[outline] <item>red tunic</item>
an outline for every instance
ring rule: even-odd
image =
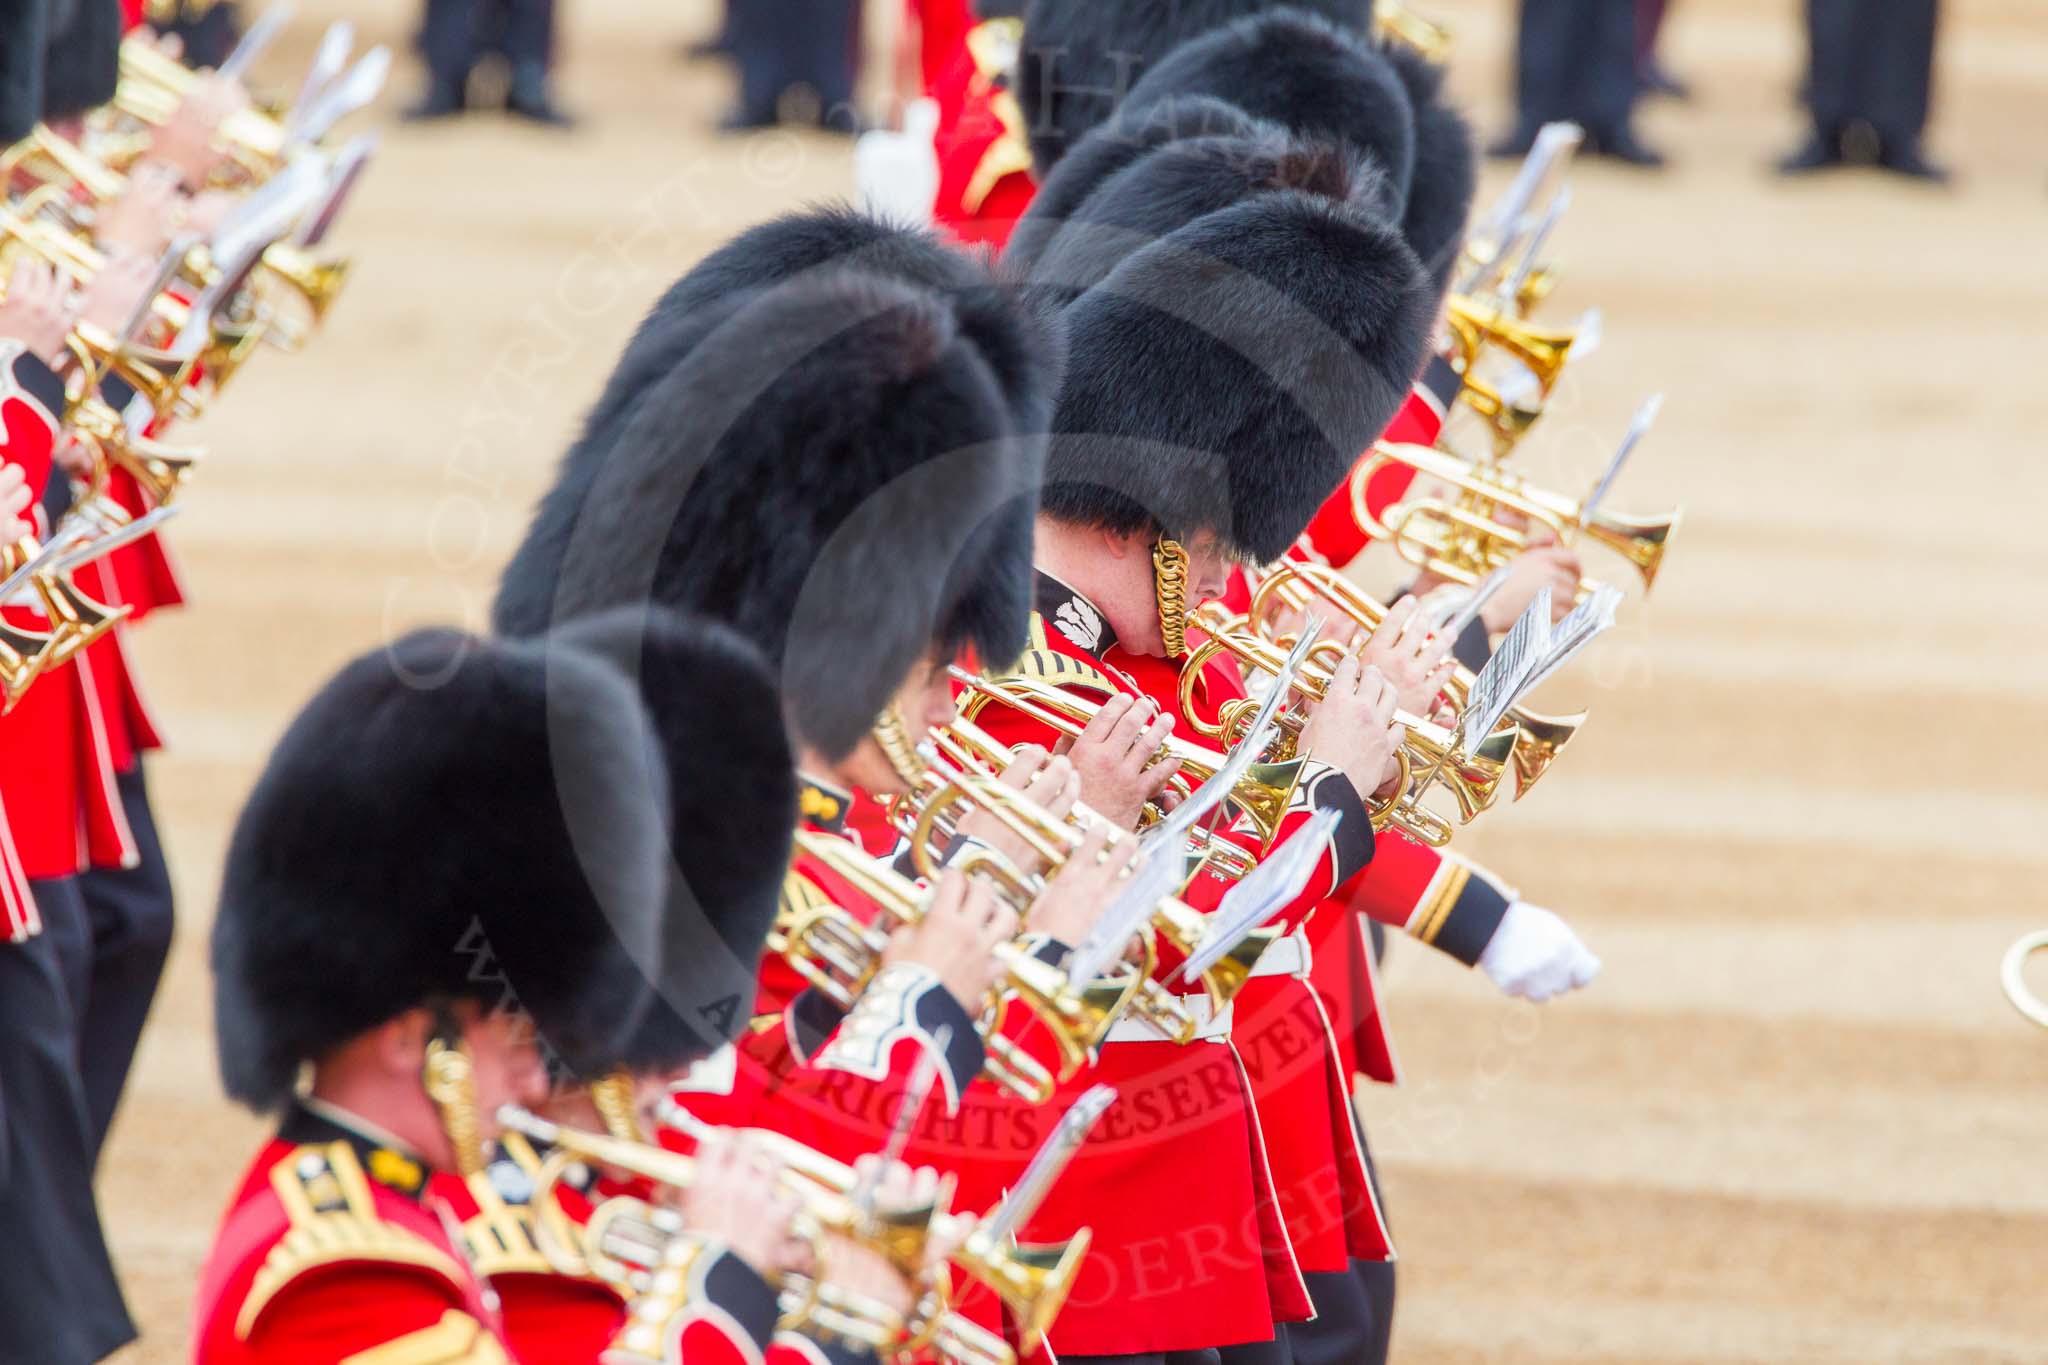
[[[1144,1039],[1134,1025],[1121,1029],[1104,1048],[1093,1079],[1119,1086],[1119,1096],[1027,1232],[1032,1240],[1054,1241],[1092,1224],[1096,1240],[1066,1311],[1052,1329],[1051,1344],[1063,1356],[1186,1350],[1266,1340],[1276,1322],[1305,1320],[1311,1310],[1286,1228],[1250,1083],[1226,1028],[1188,1046]],[[1141,684],[1102,657],[1113,645],[1099,611],[1042,576],[1040,609],[1031,622],[1032,645],[1019,669],[1097,702],[1117,693],[1142,695]],[[971,718],[1004,744],[1049,743],[1057,737],[1013,710],[991,703]],[[1326,853],[1317,896],[1349,876],[1342,864],[1364,860],[1352,853]],[[1257,837],[1237,830],[1234,841],[1255,848]],[[1289,827],[1309,818],[1302,809],[1287,818]]]
[[[1349,915],[1342,903],[1331,903],[1332,886],[1323,882],[1282,915],[1299,923],[1298,943],[1286,950],[1306,957],[1301,973],[1259,975],[1246,984],[1233,1005],[1232,1041],[1243,1060],[1264,1130],[1280,1205],[1297,1256],[1304,1271],[1341,1272],[1354,1260],[1391,1259],[1392,1243],[1368,1174],[1349,1110],[1349,1072],[1345,1052],[1306,969],[1329,944],[1328,923]],[[1180,670],[1175,660],[1134,655],[1117,648],[1109,656],[1176,717],[1176,733],[1192,737],[1194,730],[1180,702]],[[1244,695],[1239,674],[1220,659],[1204,670],[1204,686],[1195,699],[1211,723],[1219,706]],[[1339,891],[1373,877],[1382,840],[1374,839],[1374,861]]]
[[[991,50],[1002,44],[973,41],[964,32],[930,92],[940,105],[940,124],[934,140],[940,168],[940,185],[934,209],[934,220],[963,242],[1003,248],[1035,195],[1036,185],[1024,117],[1005,81],[1007,73],[988,57]],[[987,31],[1016,21],[994,20],[980,28]],[[927,69],[935,62],[928,45]]]
[[[195,1365],[333,1365],[374,1348],[392,1348],[393,1358],[474,1365],[506,1365],[512,1361],[488,1295],[446,1230],[445,1209],[428,1189],[429,1174],[415,1159],[297,1109],[282,1130],[300,1140],[274,1139],[259,1154],[233,1198],[202,1272],[195,1321]]]
[[[40,675],[11,713],[0,717],[0,803],[14,842],[8,861],[31,880],[72,876],[90,866],[132,866],[139,856],[114,783],[114,754],[91,650]],[[62,385],[48,368],[13,342],[0,342],[0,459],[21,466],[36,506],[54,469],[52,454],[63,398]],[[31,591],[0,608],[9,625],[42,633],[51,627],[39,599]],[[17,912],[10,912],[11,937],[22,933]]]

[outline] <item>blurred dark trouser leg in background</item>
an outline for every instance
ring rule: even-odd
[[[422,99],[404,112],[408,119],[425,119],[451,116],[463,112],[469,75],[478,57],[477,18],[475,0],[427,0],[420,35],[420,50],[430,72],[429,87]]]
[[[571,121],[553,102],[549,76],[552,65],[555,9],[554,0],[504,0],[504,48],[511,74],[507,101],[510,112],[547,125],[566,125]]]
[[[92,945],[90,984],[80,1020],[80,1067],[96,1154],[105,1137],[129,1074],[141,1033],[159,984],[172,937],[174,915],[172,885],[149,804],[145,775],[139,761],[134,769],[117,777],[124,810],[141,857],[132,869],[97,869],[79,877],[79,890],[85,904]]]
[[[1498,155],[1516,155],[1526,150],[1543,124],[1560,120],[1576,121],[1586,129],[1589,149],[1640,163],[1657,160],[1637,143],[1629,124],[1637,91],[1635,60],[1636,26],[1634,0],[1522,0],[1516,61],[1518,118],[1514,131],[1491,149]]]
[[[727,29],[732,53],[741,71],[740,104],[727,121],[728,128],[757,127],[774,123],[781,98],[794,87],[807,86],[818,99],[820,117],[831,127],[852,132],[855,122],[853,100],[859,38],[859,5],[857,0],[730,0]]]

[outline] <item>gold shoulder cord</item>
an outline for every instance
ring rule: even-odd
[[[642,1143],[650,1141],[640,1121],[637,1090],[633,1077],[625,1071],[616,1071],[588,1083],[593,1102],[609,1133],[619,1139]]]
[[[472,1063],[460,1044],[451,1045],[437,1037],[429,1042],[423,1072],[423,1089],[436,1106],[456,1156],[459,1172],[466,1179],[484,1170],[485,1162]]]
[[[871,731],[872,736],[883,751],[897,775],[914,789],[922,782],[925,765],[909,738],[906,725],[897,705],[892,701],[877,719]]]
[[[1173,539],[1162,537],[1153,548],[1156,592],[1162,636],[1168,656],[1174,659],[1186,653],[1185,631],[1187,616],[1187,580],[1189,569],[1189,558],[1183,546]]]

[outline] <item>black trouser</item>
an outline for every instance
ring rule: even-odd
[[[794,86],[805,85],[814,90],[827,120],[844,125],[851,121],[860,9],[858,0],[731,0],[726,29],[729,48],[741,74],[740,113],[760,121],[771,117],[783,95]]]
[[[149,1010],[156,994],[172,939],[174,911],[171,881],[149,803],[145,776],[139,760],[131,771],[117,776],[120,798],[141,857],[133,869],[95,870],[81,876],[77,883],[85,905],[90,947],[89,978],[79,1011],[79,1061],[96,1157],[120,1100]]]
[[[1928,118],[1938,9],[1937,0],[1887,0],[1881,5],[1865,0],[1808,0],[1807,9],[1811,54],[1806,98],[1820,138],[1838,140],[1846,127],[1859,120],[1869,122],[1887,148],[1916,148]]]
[[[1520,133],[1531,134],[1544,123],[1562,120],[1576,121],[1595,137],[1611,138],[1627,130],[1636,93],[1635,54],[1636,21],[1633,0],[1522,0],[1517,49],[1517,93]]]
[[[437,80],[461,84],[484,51],[501,50],[514,69],[545,69],[552,55],[554,0],[428,0],[421,37],[421,51]]]
[[[135,1337],[105,1245],[92,1188],[89,1118],[76,1067],[76,1030],[65,958],[87,943],[84,907],[72,880],[31,882],[47,932],[23,944],[0,944],[0,1095],[4,1095],[0,1192],[0,1247],[6,1248],[0,1276],[0,1365],[86,1365],[113,1352]]]
[[[1294,1365],[1382,1365],[1388,1359],[1395,1295],[1395,1263],[1354,1260],[1346,1272],[1311,1273],[1304,1276],[1318,1315],[1314,1322],[1290,1324],[1285,1329]],[[1375,1195],[1384,1214],[1385,1205],[1375,1167],[1354,1107],[1352,1117]]]

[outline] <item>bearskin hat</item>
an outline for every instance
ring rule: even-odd
[[[573,449],[502,585],[497,610],[502,629],[519,630],[609,607],[650,601],[727,620],[771,657],[789,713],[804,741],[836,759],[857,745],[916,661],[931,650],[971,646],[985,659],[1006,661],[1020,649],[1028,614],[1032,524],[1043,461],[1043,431],[1021,418],[1054,385],[1055,349],[1021,307],[986,284],[968,309],[948,292],[834,263],[705,304],[664,335],[679,359],[631,400],[606,430]]]
[[[1142,115],[1092,130],[1046,175],[1024,217],[1018,223],[1000,261],[1004,275],[1017,280],[1029,277],[1046,246],[1094,195],[1102,182],[1160,146],[1186,138],[1250,136],[1258,130],[1258,122],[1223,100],[1196,97],[1163,103]]]
[[[1016,89],[1041,179],[1091,130],[1106,120],[1138,79],[1179,45],[1226,24],[1278,7],[1277,0],[1028,0]],[[1363,32],[1369,20],[1370,0],[1291,0],[1292,5]]]
[[[1387,43],[1381,49],[1406,88],[1414,115],[1415,165],[1403,221],[1403,232],[1442,292],[1446,287],[1464,241],[1477,184],[1475,141],[1471,127],[1461,113],[1446,102],[1443,92],[1444,70],[1403,44]]]
[[[1402,403],[1423,360],[1434,302],[1420,265],[1398,230],[1344,202],[1295,190],[1267,192],[1184,226],[1132,254],[1067,309],[1071,358],[1048,462],[1044,507],[1055,518],[1127,532],[1154,528],[1181,538],[1209,529],[1246,560],[1265,562],[1282,555]]]
[[[1199,95],[1227,99],[1254,117],[1275,122],[1301,133],[1340,139],[1373,157],[1386,170],[1404,204],[1415,166],[1415,130],[1408,94],[1392,63],[1367,40],[1311,14],[1283,8],[1231,24],[1184,44],[1160,60],[1130,90],[1118,117],[1136,117],[1159,102]]]
[[[119,0],[45,0],[51,8],[43,70],[41,117],[47,120],[72,117],[109,102],[115,93],[118,71],[118,55],[123,17]]]
[[[1364,216],[1387,221],[1391,189],[1375,164],[1337,142],[1304,140],[1275,125],[1260,125],[1250,136],[1189,138],[1162,145],[1108,178],[1042,254],[1032,280],[1035,293],[1045,291],[1070,298],[1092,287],[1135,251],[1200,218],[1269,192],[1294,190],[1343,204]]]
[[[27,136],[40,116],[43,51],[46,39],[46,0],[0,0],[0,143],[11,144]]]
[[[659,741],[633,685],[611,665],[576,649],[535,642],[492,642],[446,629],[415,632],[346,665],[305,707],[281,739],[238,820],[226,862],[212,942],[220,1065],[228,1093],[256,1108],[273,1108],[289,1097],[298,1065],[412,1008],[463,1000],[526,1011],[552,1057],[578,1073],[611,1052],[639,1021],[645,975],[659,967],[669,858],[665,797],[648,799]],[[734,650],[714,642],[701,661],[715,670]],[[753,775],[726,783],[737,800]]]
[[[786,738],[772,673],[756,650],[729,628],[664,610],[624,608],[566,624],[549,638],[605,659],[636,683],[661,748],[651,794],[667,793],[672,867],[662,926],[661,970],[647,981],[650,998],[637,1026],[601,1069],[667,1070],[708,1054],[735,1037],[750,1019],[762,946],[774,921],[797,818],[795,762]]]

